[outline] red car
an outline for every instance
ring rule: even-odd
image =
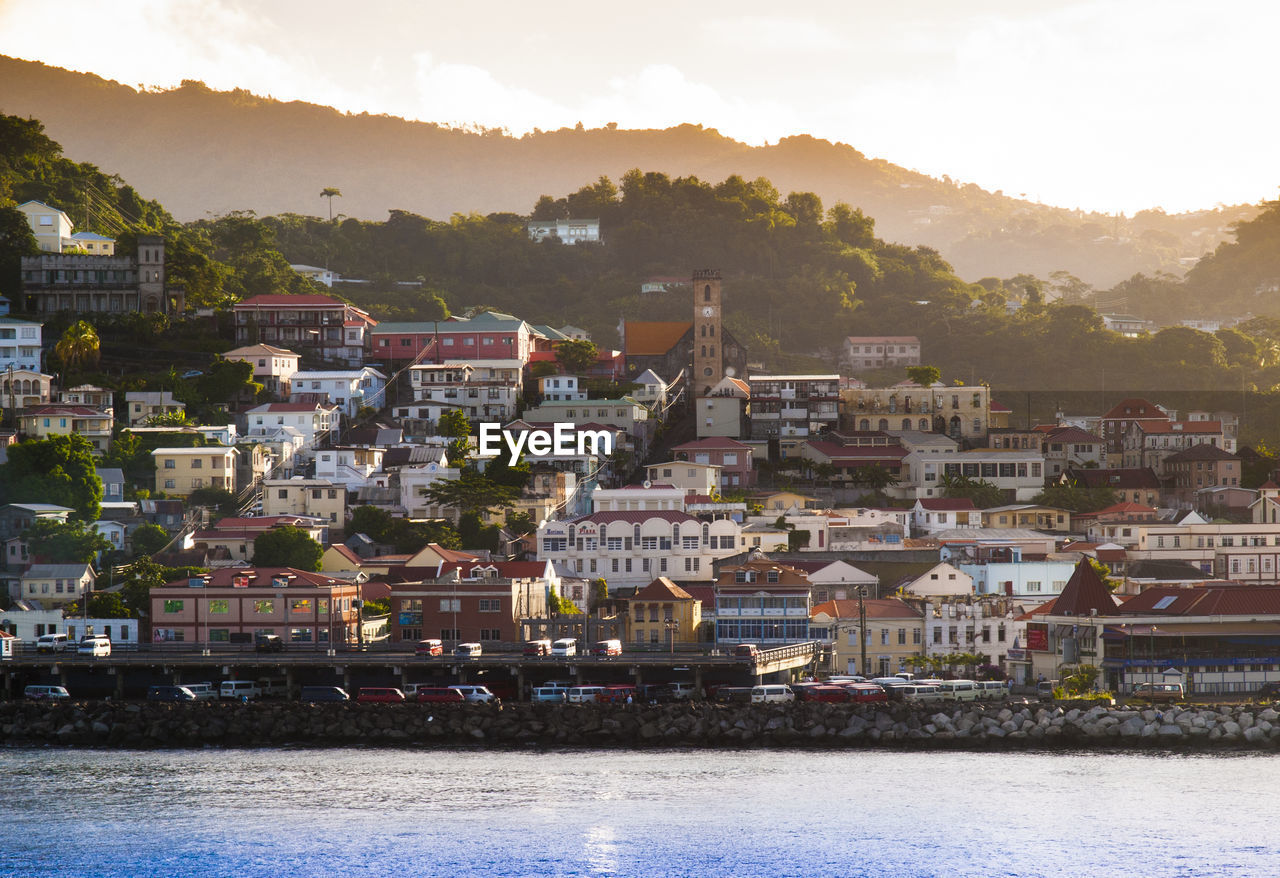
[[[604,687],[604,691],[596,699],[601,702],[625,703],[629,695],[634,699],[636,692],[636,688],[634,685],[625,684],[621,685],[609,685]]]
[[[832,702],[844,702],[849,700],[849,694],[843,687],[832,685],[824,685],[820,684],[804,686],[796,691],[796,697],[805,701]]]
[[[425,687],[418,690],[417,699],[418,703],[465,703],[465,696],[457,689],[445,687]]]
[[[842,687],[847,691],[850,701],[859,703],[876,702],[888,702],[888,695],[882,687],[871,683],[849,683]]]
[[[396,688],[365,687],[360,689],[356,699],[358,703],[402,703],[406,700],[402,691]]]

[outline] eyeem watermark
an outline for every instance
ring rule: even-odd
[[[562,422],[553,423],[552,430],[505,431],[498,423],[485,422],[479,425],[478,455],[482,458],[497,457],[505,444],[513,461],[524,451],[533,456],[578,456],[587,455],[608,456],[613,453],[614,434],[610,431],[578,430],[575,424]]]

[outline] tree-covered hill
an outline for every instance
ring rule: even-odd
[[[1151,209],[1128,219],[1044,205],[946,178],[936,179],[862,154],[853,146],[801,136],[754,148],[693,124],[664,130],[564,129],[511,137],[500,131],[471,131],[261,97],[243,91],[216,92],[195,81],[171,90],[142,91],[90,75],[0,56],[0,112],[40,118],[71,155],[117,173],[164,203],[175,216],[186,221],[248,209],[260,215],[320,212],[319,191],[334,186],[344,193],[334,209],[350,217],[379,221],[395,209],[441,221],[459,213],[526,212],[541,193],[574,191],[603,175],[619,181],[630,168],[715,181],[734,176],[769,179],[781,191],[814,192],[830,205],[842,201],[876,218],[880,237],[910,247],[922,245],[937,249],[964,279],[1067,271],[1098,287],[1138,274],[1182,273],[1181,259],[1199,257],[1224,240],[1229,223],[1254,216],[1253,206],[1243,205],[1170,216]]]

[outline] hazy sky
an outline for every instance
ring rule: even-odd
[[[1179,0],[895,0],[817,0],[795,4],[650,0],[626,11],[612,3],[446,3],[422,0],[0,0],[0,53],[96,74],[131,85],[172,86],[187,78],[272,96],[429,121],[505,128],[514,133],[571,126],[663,127],[694,121],[754,145],[801,132],[850,144],[862,152],[909,168],[1063,206],[1128,212],[1159,205],[1172,212],[1276,197],[1280,116],[1274,109],[1274,43],[1280,33],[1280,4],[1269,2],[1208,3]]]

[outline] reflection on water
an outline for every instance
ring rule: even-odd
[[[1280,760],[1265,756],[833,753],[750,751],[572,751],[551,753],[462,751],[281,749],[142,752],[0,751],[6,816],[0,875],[46,876],[297,875],[532,875],[1075,876],[1079,875],[1254,876],[1280,873],[1266,807],[1280,779]]]

